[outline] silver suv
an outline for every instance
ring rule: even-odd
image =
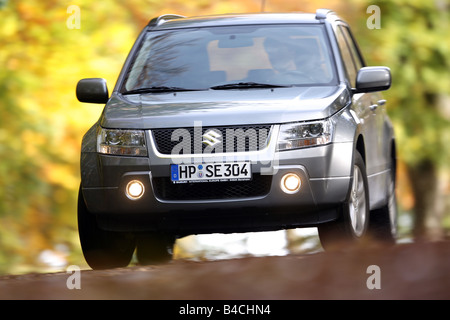
[[[368,238],[394,244],[396,233],[396,203],[395,192],[396,150],[393,129],[385,110],[386,103],[379,91],[388,89],[392,83],[388,67],[367,67],[348,25],[330,10],[320,9],[314,14],[299,13],[223,15],[188,18],[167,14],[151,20],[138,37],[124,65],[111,96],[103,78],[80,79],[76,89],[78,101],[106,104],[101,117],[83,137],[81,155],[81,182],[78,207],[79,234],[83,252],[88,263],[93,269],[128,266],[136,247],[138,263],[147,264],[170,259],[175,239],[191,234],[260,231],[316,226],[324,249],[360,243]]]

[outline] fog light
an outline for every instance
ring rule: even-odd
[[[301,186],[301,181],[300,177],[296,174],[292,173],[287,173],[289,174],[284,175],[281,180],[281,188],[285,193],[289,194],[293,194],[299,191]]]
[[[126,192],[125,192],[127,197],[132,200],[136,200],[140,199],[143,195],[145,191],[145,189],[143,183],[137,180],[133,180],[129,182],[126,187]]]

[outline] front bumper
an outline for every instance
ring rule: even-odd
[[[337,219],[336,209],[347,197],[350,184],[353,146],[352,142],[346,142],[289,151],[275,152],[275,146],[269,143],[266,149],[258,152],[256,159],[246,154],[247,160],[252,161],[253,181],[246,187],[226,194],[221,191],[215,196],[211,194],[211,189],[215,189],[208,183],[201,183],[202,186],[182,185],[173,185],[170,181],[170,163],[174,160],[169,157],[161,155],[149,148],[149,158],[122,157],[102,155],[92,152],[82,153],[82,188],[85,201],[90,212],[96,214],[101,228],[118,231],[146,231],[157,230],[183,235],[197,233],[259,231],[311,226]],[[296,194],[285,194],[280,187],[281,178],[287,173],[295,173],[300,176],[302,183],[301,189]],[[140,200],[131,200],[126,197],[124,190],[128,182],[136,179],[143,182],[146,192]],[[213,155],[215,162],[220,155]],[[203,191],[207,196],[198,195]]]

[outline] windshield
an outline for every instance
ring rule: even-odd
[[[336,83],[334,67],[325,33],[322,25],[296,25],[256,26],[238,26],[180,29],[148,32],[127,76],[124,91],[138,91],[146,88],[208,89],[224,89],[234,85],[248,89],[253,84],[260,87],[264,84],[278,86],[296,86],[329,85]]]

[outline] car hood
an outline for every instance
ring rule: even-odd
[[[323,119],[329,117],[348,103],[350,96],[345,86],[300,87],[264,89],[230,90],[215,90],[125,95],[114,93],[105,107],[100,120],[101,126],[107,128],[153,129],[158,128],[173,128],[192,127],[200,121],[202,126],[222,126],[260,124],[278,124],[290,122]]]

